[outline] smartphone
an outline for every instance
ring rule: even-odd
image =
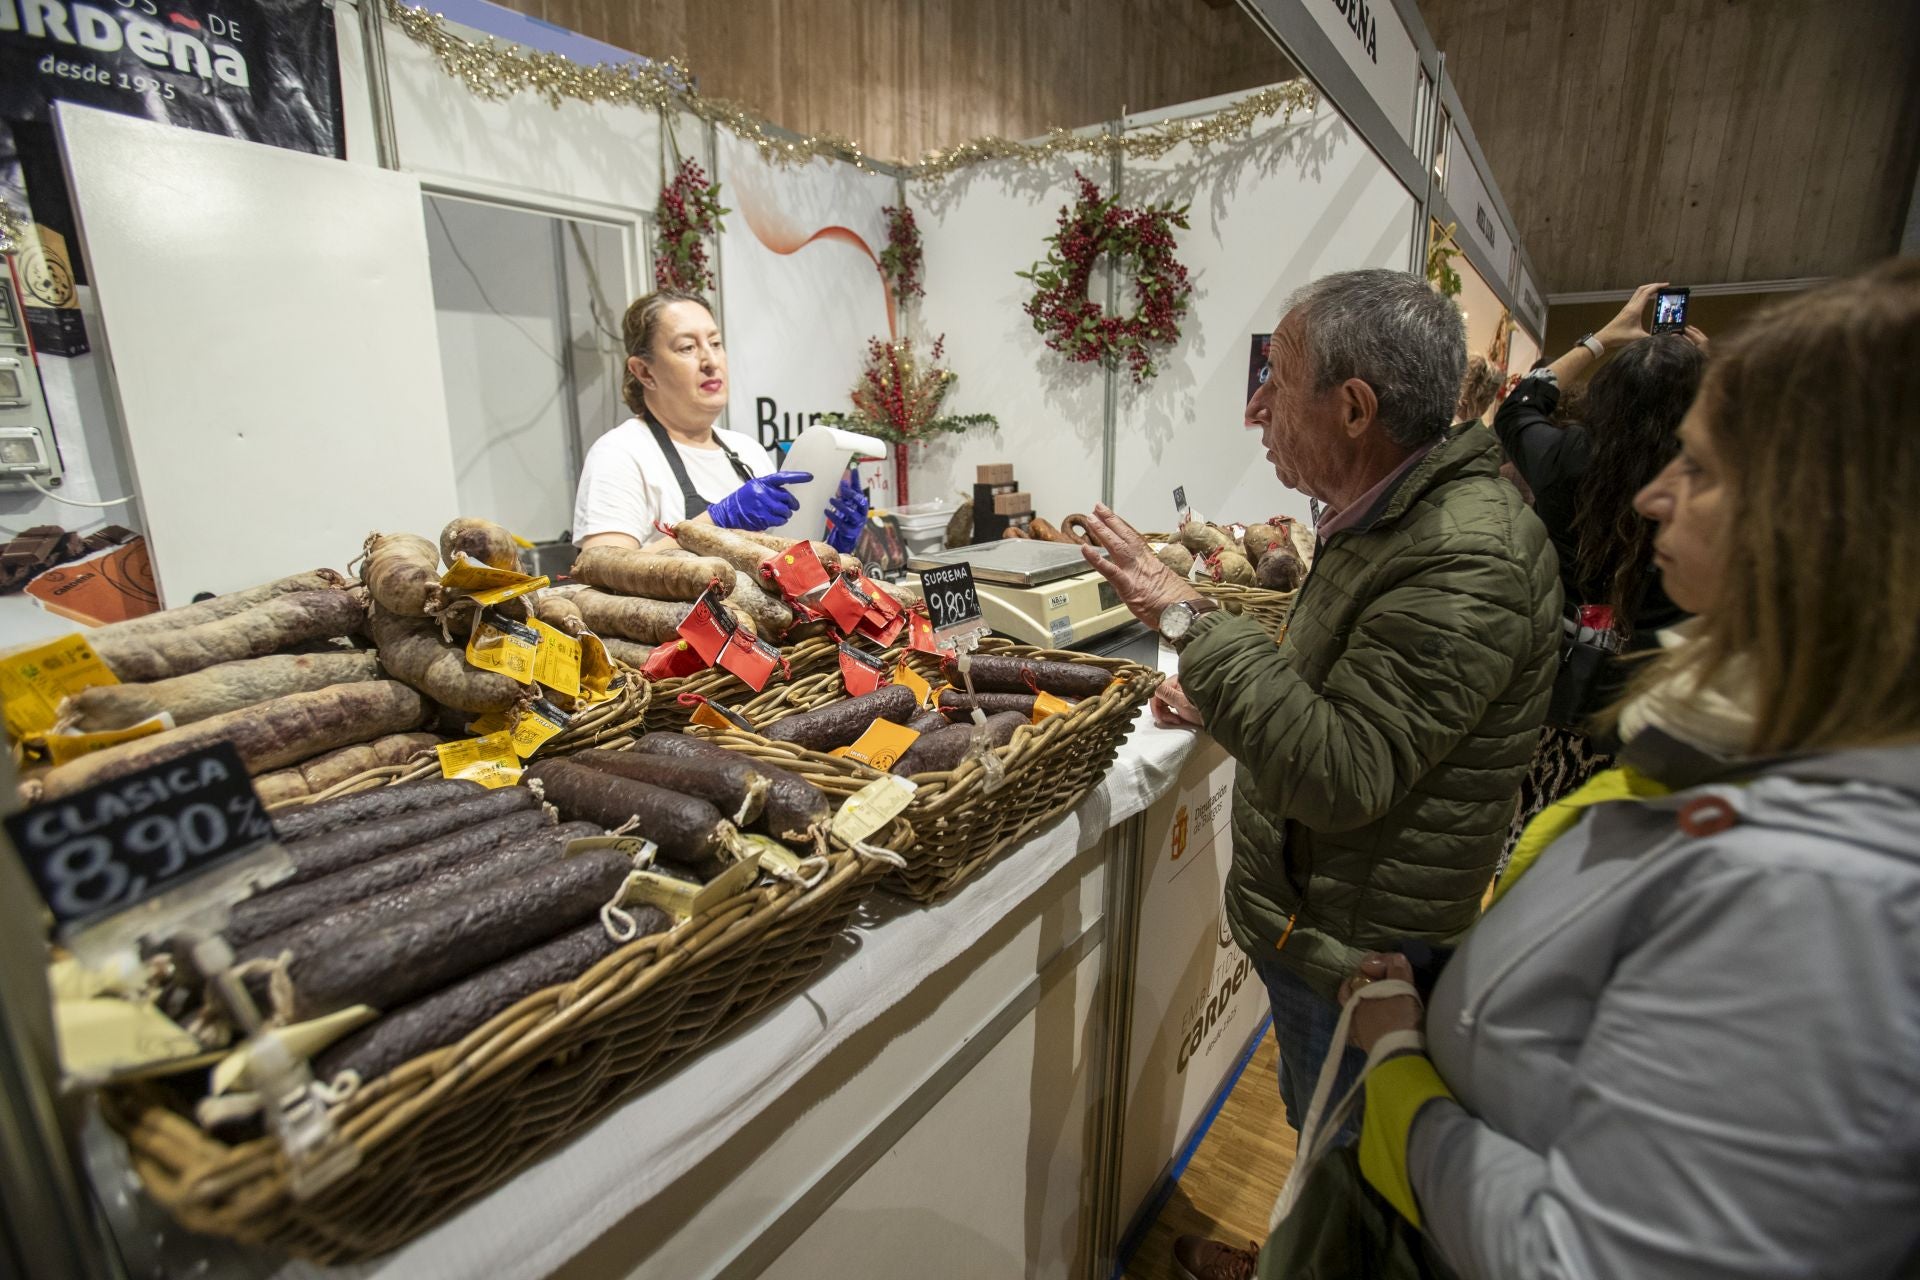
[[[1689,290],[1685,287],[1659,289],[1655,294],[1653,322],[1651,331],[1656,334],[1682,331],[1686,328]]]

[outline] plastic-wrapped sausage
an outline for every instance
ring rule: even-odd
[[[721,872],[729,863],[725,845],[733,825],[708,801],[560,759],[539,762],[526,771],[526,780],[538,782],[546,800],[558,808],[563,817],[594,822],[615,831],[631,826],[631,834],[653,841],[664,857],[691,867],[705,879]]]
[[[380,821],[481,794],[485,789],[477,783],[464,780],[436,779],[384,787],[271,814],[273,824],[283,843],[291,843],[364,822]]]
[[[947,727],[918,739],[895,764],[891,772],[904,776],[919,773],[945,771],[957,768],[966,758],[971,746],[975,726],[970,721]],[[1030,722],[1028,717],[1016,712],[1005,712],[988,717],[985,726],[989,748],[1004,746],[1019,727]]]
[[[919,709],[913,692],[904,686],[889,685],[863,695],[779,720],[761,732],[766,738],[824,752],[852,744],[877,720],[883,719],[904,725]]]
[[[706,740],[675,732],[656,732],[643,735],[631,750],[637,754],[652,754],[682,758],[720,757],[745,761],[770,783],[761,825],[781,839],[802,840],[809,831],[831,817],[833,806],[823,791],[789,770],[748,757]]]
[[[538,805],[537,799],[523,788],[511,787],[488,791],[450,804],[427,809],[384,822],[363,824],[298,842],[286,847],[295,869],[289,884],[302,884],[401,849]]]
[[[745,825],[758,818],[763,809],[769,783],[744,757],[730,756],[696,760],[630,752],[590,749],[567,756],[570,762],[706,800],[737,825]]]
[[[974,692],[1032,693],[1036,689],[1064,697],[1079,698],[1095,696],[1108,687],[1113,677],[1103,668],[1071,662],[1020,659],[990,655],[973,655],[968,666]]]

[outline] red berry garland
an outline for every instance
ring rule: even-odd
[[[1188,229],[1187,205],[1125,208],[1114,198],[1103,197],[1099,187],[1076,171],[1081,195],[1075,206],[1062,208],[1046,260],[1017,275],[1034,283],[1036,291],[1023,308],[1048,346],[1074,362],[1102,362],[1114,367],[1123,358],[1137,384],[1157,373],[1149,347],[1177,342],[1193,288],[1186,268],[1175,258],[1173,228]],[[1116,266],[1130,259],[1136,266],[1134,289],[1137,305],[1132,315],[1111,315],[1087,296],[1088,285],[1095,263],[1105,254]]]
[[[704,238],[719,234],[721,217],[732,211],[719,205],[719,184],[709,182],[701,166],[691,159],[684,159],[672,181],[663,189],[657,211],[658,250],[654,262],[654,287],[706,291],[714,286]]]
[[[905,206],[898,208],[887,206],[881,211],[887,220],[888,243],[879,256],[880,269],[898,303],[903,303],[910,297],[924,297],[921,279],[923,256],[922,242],[912,210]]]

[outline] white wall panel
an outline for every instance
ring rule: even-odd
[[[1307,517],[1306,497],[1283,488],[1267,462],[1257,433],[1244,426],[1251,336],[1272,332],[1290,292],[1326,273],[1364,267],[1404,268],[1411,249],[1415,203],[1376,156],[1330,108],[1323,105],[1312,117],[1262,129],[1243,141],[1200,152],[1182,145],[1158,161],[1128,163],[1125,194],[1128,202],[1192,200],[1191,230],[1178,235],[1179,255],[1194,277],[1195,289],[1179,347],[1160,359],[1161,374],[1140,388],[1123,377],[1116,442],[1115,509],[1141,527],[1164,528],[1173,521],[1172,488],[1183,485],[1190,504],[1211,520],[1248,520],[1279,514]]]
[[[924,331],[947,334],[947,360],[959,377],[945,407],[951,413],[992,412],[1001,426],[945,436],[913,450],[910,494],[916,502],[970,495],[978,463],[1013,462],[1017,480],[1033,497],[1035,511],[1056,523],[1068,513],[1087,511],[1101,493],[1105,373],[1096,365],[1072,364],[1048,349],[1021,309],[1032,287],[1014,274],[1042,257],[1060,209],[1075,198],[1072,162],[1047,165],[989,164],[967,169],[941,183],[914,183],[909,192],[925,241]]]

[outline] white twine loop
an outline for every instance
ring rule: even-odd
[[[639,873],[635,871],[625,878],[612,897],[600,910],[600,919],[609,937],[618,943],[626,943],[638,936],[638,925],[634,916],[621,905],[627,895],[639,882]]]
[[[311,1095],[328,1107],[343,1105],[361,1088],[363,1082],[358,1072],[347,1068],[338,1073],[330,1083],[316,1080],[311,1085]]]
[[[895,851],[859,840],[849,842],[852,850],[863,857],[887,864],[897,869],[905,869],[908,865],[906,859]]]

